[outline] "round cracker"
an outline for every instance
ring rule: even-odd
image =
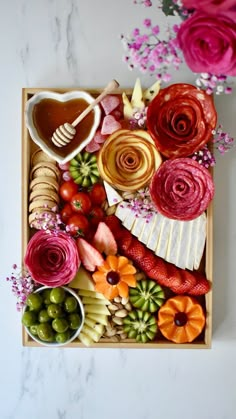
[[[41,209],[41,208],[46,210],[50,209],[51,210],[53,208],[57,208],[57,204],[53,201],[47,200],[43,200],[39,199],[31,202],[29,206],[29,212],[34,212],[39,209]]]
[[[58,182],[60,178],[60,172],[58,168],[53,163],[47,162],[41,162],[43,163],[39,163],[33,166],[30,173],[30,179],[33,179],[39,176],[45,176],[54,177]]]
[[[57,181],[56,181],[54,177],[46,176],[39,176],[30,181],[29,187],[30,191],[37,189],[43,189],[41,188],[51,189],[57,192],[59,189],[59,185]]]
[[[56,213],[52,212],[53,211],[46,210],[41,208],[40,210],[39,208],[37,212],[33,212],[29,215],[28,219],[29,225],[32,229],[33,228],[41,230],[42,228],[42,221],[38,220],[38,216],[42,215],[40,214],[45,214],[45,213],[50,215],[50,216],[54,215],[56,219]]]
[[[31,192],[29,196],[29,202],[31,202],[36,199],[44,199],[54,201],[55,203],[59,203],[60,199],[58,193],[51,189],[43,188],[41,189],[36,189]]]
[[[50,162],[55,165],[56,165],[56,161],[52,159],[52,157],[48,155],[43,151],[39,148],[32,154],[31,159],[31,166],[34,166],[39,163],[46,162]]]

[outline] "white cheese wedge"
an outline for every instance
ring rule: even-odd
[[[156,255],[157,255],[165,259],[167,251],[169,238],[171,221],[170,219],[163,217],[161,225],[161,227],[158,242],[155,251]]]
[[[193,246],[194,238],[195,235],[195,241],[196,239],[196,229],[197,221],[193,220],[190,221],[188,221],[189,225],[189,233],[188,242],[186,246],[185,266],[188,269],[192,270],[193,268],[193,262],[192,264],[193,257],[192,257],[194,250]]]
[[[145,244],[147,243],[150,235],[152,233],[153,225],[155,221],[154,216],[154,212],[153,215],[150,220],[146,220],[145,224],[144,224],[141,232],[139,236],[138,235],[139,240]]]
[[[133,108],[125,92],[122,93],[123,108],[124,119],[131,119],[133,115]]]
[[[105,181],[104,182],[104,187],[106,192],[108,204],[110,206],[112,206],[119,203],[123,201],[123,199],[119,193],[110,185]]]
[[[178,238],[179,244],[177,251],[176,264],[179,268],[185,269],[186,265],[186,254],[188,251],[188,246],[190,245],[191,235],[192,226],[189,221],[180,221],[180,229]]]
[[[198,269],[201,261],[204,250],[206,238],[207,220],[206,214],[204,213],[199,217],[198,230],[198,231],[195,242],[195,246],[193,247],[194,255],[194,260],[193,267],[194,269]]]
[[[143,109],[145,105],[143,100],[143,96],[141,84],[139,77],[138,79],[137,77],[132,94],[131,100],[131,104],[133,108],[142,109]]]
[[[143,228],[146,224],[146,220],[143,218],[136,218],[136,219],[133,225],[131,230],[132,234],[136,236],[136,238],[137,236],[138,238],[141,233]]]
[[[132,210],[128,209],[130,210],[128,213],[126,217],[123,221],[123,224],[130,232],[134,223],[137,218],[135,214]]]
[[[155,250],[158,243],[160,231],[161,229],[162,220],[162,216],[159,214],[155,214],[153,218],[152,230],[150,233],[148,240],[146,244],[149,249],[151,250]]]
[[[146,104],[148,104],[156,97],[160,90],[160,81],[156,81],[155,83],[146,90],[144,91],[143,96],[144,101],[145,99]]]
[[[122,223],[130,212],[130,208],[129,208],[125,205],[118,205],[116,209],[115,215],[121,220]]]

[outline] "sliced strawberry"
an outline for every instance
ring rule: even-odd
[[[101,266],[104,262],[104,260],[100,252],[94,247],[85,240],[81,238],[77,238],[77,245],[79,253],[80,258],[82,262],[82,263],[87,270],[92,272],[95,271],[95,270],[97,266]]]
[[[200,277],[201,276],[197,277],[197,282],[195,286],[191,289],[188,292],[188,294],[195,296],[199,296],[208,293],[211,287],[210,282],[204,277],[202,276]]]
[[[112,115],[108,115],[104,117],[102,125],[101,132],[104,135],[109,135],[118,130],[121,129],[121,124],[117,121],[116,120]]]
[[[176,286],[171,286],[171,289],[174,293],[179,294],[183,294],[187,293],[196,285],[197,281],[195,276],[191,273],[185,270],[181,269],[179,270],[180,274],[183,281],[181,282],[183,283]]]
[[[109,227],[103,222],[99,222],[96,232],[93,239],[93,244],[94,246],[99,252],[104,253],[107,255],[116,255],[117,251],[117,244],[115,240],[114,236]]]
[[[99,145],[97,141],[96,143],[94,138],[93,138],[86,147],[85,150],[90,153],[96,152],[97,151],[101,148],[100,143]]]
[[[118,246],[122,254],[123,253],[125,256],[127,253],[129,248],[130,248],[132,240],[132,236],[130,232],[128,230],[124,229],[123,228],[120,232],[120,234],[118,233],[116,233],[117,238],[118,242]]]
[[[108,95],[104,97],[104,98],[101,102],[101,104],[103,108],[106,115],[108,115],[115,109],[120,105],[120,100],[118,96],[116,95]]]

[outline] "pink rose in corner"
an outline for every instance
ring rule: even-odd
[[[207,13],[216,13],[216,14],[221,11],[232,9],[236,9],[236,1],[234,0],[182,0],[183,6],[184,6],[188,9],[195,9],[203,11]]]
[[[75,276],[80,265],[80,261],[76,244],[74,239],[73,239],[64,232],[51,233],[41,230],[34,234],[28,243],[24,261],[27,268],[35,282],[52,287],[61,286],[70,282]]]
[[[206,15],[198,11],[197,11],[181,24],[177,36],[180,48],[182,49],[185,60],[190,69],[194,72],[199,73],[209,73],[219,75],[236,76],[236,50],[235,46],[236,32],[236,23],[230,17],[230,13],[217,15]]]

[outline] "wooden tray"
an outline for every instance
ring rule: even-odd
[[[25,124],[25,113],[24,113],[26,102],[36,93],[40,91],[49,90],[61,93],[74,90],[84,90],[95,96],[101,93],[101,89],[71,89],[29,88],[23,88],[22,91],[22,260],[26,251],[27,244],[29,240],[31,232],[28,223],[28,192],[30,165],[30,157],[37,147],[30,137]],[[190,344],[175,344],[163,339],[156,340],[152,342],[143,344],[136,343],[134,340],[127,339],[122,341],[122,343],[112,342],[108,339],[102,339],[97,343],[91,346],[97,348],[138,348],[143,349],[147,348],[156,349],[207,349],[211,347],[212,331],[212,290],[206,296],[202,297],[206,312],[206,327],[200,337],[194,342]],[[207,235],[205,251],[202,262],[205,267],[205,272],[208,280],[212,283],[213,275],[213,205],[211,203],[207,210]],[[23,346],[44,346],[38,344],[30,338],[23,326],[22,330]],[[64,347],[84,348],[86,347],[76,340]],[[113,94],[120,94],[124,89],[120,90],[118,89]],[[132,91],[131,89],[125,89],[128,96]]]

